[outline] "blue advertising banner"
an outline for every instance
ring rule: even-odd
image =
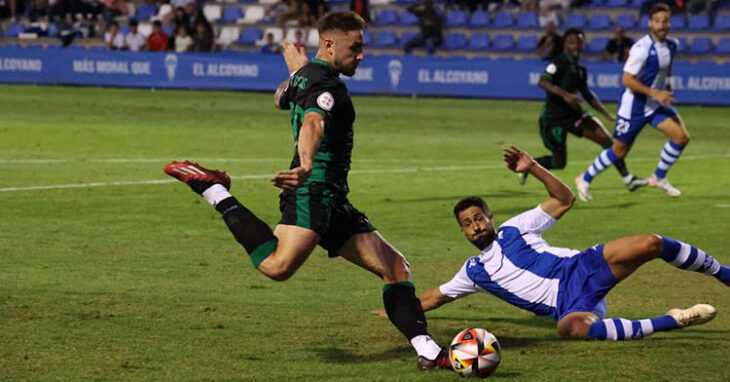
[[[29,47],[0,48],[0,83],[69,84],[150,88],[228,89],[232,90],[273,91],[288,75],[282,56],[253,53],[182,54],[147,52],[114,52],[94,50]],[[373,57],[368,56],[352,78],[343,77],[352,93],[518,99],[544,99],[544,91],[535,86],[547,63],[538,60],[439,58],[381,56]],[[674,64],[672,83],[677,102],[688,104],[730,105],[730,65],[719,65],[712,63],[693,64],[681,61]],[[622,65],[614,63],[587,62],[590,88],[604,101],[617,101],[621,92]]]

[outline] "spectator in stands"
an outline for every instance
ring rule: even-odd
[[[112,50],[123,50],[125,46],[125,40],[123,35],[119,31],[119,24],[114,20],[109,26],[108,31],[104,35],[104,41],[107,49]]]
[[[324,0],[303,0],[303,7],[309,14],[309,19],[306,26],[316,26],[319,19],[327,13],[327,6]]]
[[[145,43],[146,39],[138,31],[138,21],[133,19],[129,23],[130,31],[125,37],[125,44],[128,49],[135,52],[143,50]]]
[[[187,19],[187,23],[186,27],[188,34],[196,34],[196,25],[199,23],[204,23],[204,24],[208,30],[212,31],[212,27],[204,15],[201,9],[197,7],[196,3],[188,3],[185,7],[185,15]]]
[[[306,12],[305,7],[302,0],[280,0],[280,1],[271,5],[266,13],[267,17],[274,17],[276,20],[276,25],[284,30],[290,21],[295,20],[298,27],[305,27],[310,21],[308,12]]]
[[[562,38],[558,32],[557,28],[553,22],[550,21],[545,24],[545,35],[540,38],[537,49],[539,55],[542,60],[550,61],[562,53],[563,47],[563,42]]]
[[[193,38],[194,43],[193,47],[193,51],[198,52],[215,52],[216,48],[214,41],[214,37],[212,31],[208,30],[204,22],[200,22],[196,24],[196,32]]]
[[[350,0],[350,10],[356,13],[362,17],[366,22],[370,23],[370,15],[369,0]]]
[[[281,48],[279,44],[278,44],[274,41],[274,37],[272,33],[267,33],[266,36],[266,44],[261,48],[261,52],[263,53],[270,54],[276,54],[281,53]]]
[[[441,45],[443,41],[442,29],[443,23],[443,19],[433,6],[433,0],[423,0],[421,4],[413,5],[408,7],[408,11],[412,13],[418,17],[419,23],[420,33],[409,40],[404,46],[404,51],[409,55],[415,47],[425,47],[429,54],[434,54],[437,47]]]
[[[152,32],[148,37],[146,46],[148,50],[153,51],[163,51],[167,50],[168,46],[168,42],[169,38],[166,33],[162,29],[161,21],[157,20],[153,22],[153,28]]]
[[[614,35],[612,39],[608,41],[607,45],[602,53],[601,59],[604,61],[610,60],[617,62],[625,62],[628,57],[628,53],[634,42],[630,37],[625,36],[625,32],[621,26],[617,26],[614,31]]]
[[[176,29],[182,26],[187,28],[190,24],[188,15],[185,12],[184,8],[180,7],[178,7],[174,9],[174,17],[173,22]]]
[[[128,15],[128,11],[127,4],[125,0],[104,0],[104,5],[105,7],[102,13],[102,17],[107,25],[111,24],[111,23],[115,17],[124,15]]]
[[[187,32],[187,29],[183,27],[178,27],[175,32],[174,47],[174,51],[178,53],[182,53],[190,51],[193,45],[193,40]]]
[[[173,0],[169,3],[175,8],[180,8],[184,9],[189,3],[196,3],[196,0]]]
[[[303,38],[303,34],[301,30],[297,30],[295,33],[295,40],[293,43],[297,50],[298,51],[300,51],[305,48],[305,44],[302,40]]]

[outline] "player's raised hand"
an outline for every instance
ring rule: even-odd
[[[672,91],[666,90],[656,90],[651,93],[651,96],[662,106],[666,107],[672,104],[676,103],[676,101],[673,97]]]
[[[290,74],[294,73],[308,63],[304,47],[302,47],[299,51],[293,43],[285,39],[282,44],[282,53],[284,57]]]
[[[504,160],[506,164],[507,168],[514,172],[519,173],[523,173],[529,170],[534,164],[534,162],[531,156],[514,146],[509,147],[504,149],[503,154]]]
[[[308,170],[301,166],[290,170],[278,172],[275,176],[270,179],[271,183],[276,187],[286,190],[294,190],[303,184],[309,177],[311,173],[311,169]]]

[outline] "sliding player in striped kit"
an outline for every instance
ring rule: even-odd
[[[670,27],[670,10],[665,4],[654,4],[650,10],[649,27],[650,33],[637,41],[631,48],[623,73],[623,84],[626,88],[619,102],[616,123],[613,135],[615,144],[600,153],[586,171],[577,177],[575,181],[579,198],[584,201],[592,200],[590,184],[594,177],[616,162],[625,158],[639,133],[647,123],[661,130],[669,139],[663,148],[656,170],[649,178],[649,185],[663,190],[670,196],[678,196],[682,193],[667,181],[666,174],[679,157],[689,141],[689,134],[676,109],[670,105],[675,102],[669,81],[672,71],[672,65],[678,46],[678,40],[667,37]]]
[[[573,204],[575,198],[570,189],[556,177],[519,149],[512,147],[505,150],[504,158],[508,168],[517,173],[528,172],[546,186],[549,198],[536,207],[508,220],[495,230],[493,215],[480,197],[469,197],[462,200],[455,206],[454,213],[466,238],[481,251],[479,255],[469,258],[453,278],[439,287],[425,292],[419,297],[426,312],[456,299],[477,292],[488,292],[509,303],[538,315],[556,319],[559,335],[564,338],[592,338],[604,340],[638,339],[659,331],[665,331],[708,322],[715,316],[716,310],[708,304],[698,304],[686,309],[672,309],[664,315],[653,318],[634,320],[619,318],[606,318],[606,294],[617,284],[629,276],[646,262],[659,258],[681,269],[690,270],[711,275],[730,287],[730,268],[720,264],[715,259],[698,248],[664,236],[648,234],[625,237],[581,251],[550,246],[542,237],[542,233],[551,227]],[[374,311],[381,316],[383,311]]]

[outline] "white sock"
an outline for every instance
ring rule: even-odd
[[[630,184],[628,183],[632,180],[633,176],[634,175],[630,174],[628,175],[624,177],[623,176],[623,180],[625,184]]]
[[[442,348],[428,335],[420,335],[413,338],[410,342],[417,352],[419,356],[422,356],[430,360],[435,360],[438,356]]]
[[[203,191],[202,195],[208,203],[215,207],[219,203],[224,200],[232,196],[229,192],[223,185],[219,184],[215,184]]]

